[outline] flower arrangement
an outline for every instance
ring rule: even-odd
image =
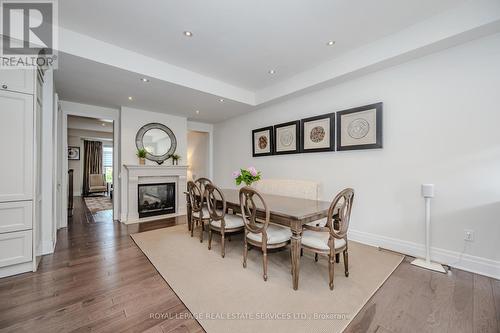
[[[256,170],[255,167],[249,167],[246,169],[240,169],[240,171],[235,171],[231,174],[235,180],[236,185],[240,185],[242,182],[249,186],[254,182],[259,181],[261,178],[261,172]]]

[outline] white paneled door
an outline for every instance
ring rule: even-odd
[[[34,130],[33,107],[33,95],[0,90],[0,108],[1,112],[0,133],[0,152],[2,152],[2,161],[0,165],[0,202],[29,200],[33,199],[33,141]]]

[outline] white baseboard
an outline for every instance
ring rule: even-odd
[[[431,247],[431,260],[456,268],[498,279],[500,279],[500,261],[479,257],[435,247]],[[373,234],[351,229],[349,232],[349,239],[364,244],[380,247],[412,256],[421,258],[425,256],[425,245],[397,239]]]

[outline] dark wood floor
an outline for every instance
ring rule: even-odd
[[[75,214],[68,228],[59,231],[55,254],[43,257],[38,272],[0,279],[0,332],[84,332],[88,331],[107,332],[203,332],[201,326],[193,319],[189,318],[189,312],[130,238],[129,234],[185,223],[184,218],[126,226],[112,221],[111,212],[102,212],[92,216],[85,208],[82,200],[75,200]],[[448,275],[427,271],[410,265],[408,257],[396,270],[349,325],[346,332],[499,332],[500,314],[500,281],[455,269]],[[319,313],[333,311],[336,309],[318,309]]]
[[[131,239],[128,234],[185,223],[183,218],[127,226],[112,221],[111,211],[97,213],[93,217],[84,205],[83,200],[75,200],[75,213],[67,229],[61,229],[58,233],[58,239],[55,254],[43,257],[37,272],[0,279],[0,332],[7,332],[139,332],[204,332],[196,320],[187,318],[190,314],[182,303]]]

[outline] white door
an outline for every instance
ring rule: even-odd
[[[0,152],[2,152],[3,160],[0,166],[0,202],[31,200],[33,199],[33,138],[34,128],[33,105],[33,96],[25,94],[0,90]]]

